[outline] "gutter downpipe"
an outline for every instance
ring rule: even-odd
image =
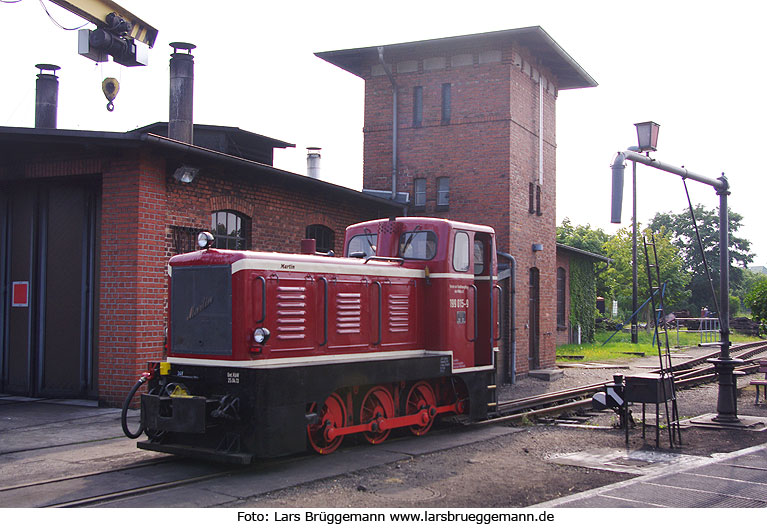
[[[391,200],[396,200],[397,192],[398,158],[398,88],[395,80],[390,70],[386,65],[383,58],[384,46],[377,47],[379,61],[391,83],[393,96],[392,123],[392,191]]]
[[[744,361],[731,358],[729,350],[730,344],[729,311],[729,267],[730,263],[729,246],[729,233],[727,197],[730,193],[728,180],[724,175],[715,179],[692,172],[683,167],[676,167],[632,151],[623,151],[617,153],[612,166],[613,186],[612,223],[620,223],[621,198],[618,193],[622,194],[624,161],[629,160],[708,185],[714,188],[720,199],[719,213],[720,289],[719,319],[721,332],[720,354],[718,358],[710,361],[714,366],[719,380],[717,414],[710,420],[715,423],[740,424],[741,420],[737,417],[737,401],[735,397],[736,383],[733,370]]]
[[[516,313],[515,309],[516,261],[513,256],[505,252],[497,251],[497,255],[506,259],[510,262],[511,266],[510,273],[510,290],[509,294],[510,304],[510,330],[509,334],[510,348],[510,361],[506,364],[510,367],[508,375],[513,386],[516,382],[516,336],[515,329]]]

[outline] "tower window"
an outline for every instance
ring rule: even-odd
[[[529,205],[528,212],[531,214],[535,213],[536,209],[535,208],[535,185],[533,182],[529,182]]]
[[[537,184],[536,189],[536,213],[537,217],[542,215],[541,199],[541,186]]]
[[[451,119],[451,83],[443,83],[442,86],[442,92],[441,115],[441,123],[444,125],[449,124]]]
[[[413,127],[421,127],[423,119],[423,90],[422,86],[415,86],[413,90]]]
[[[449,192],[450,184],[449,177],[441,177],[437,179],[437,209],[447,209],[449,206]]]

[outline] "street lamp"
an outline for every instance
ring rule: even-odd
[[[632,162],[633,213],[632,220],[632,308],[631,331],[631,342],[635,344],[638,343],[638,319],[636,314],[638,301],[638,284],[637,255],[636,184],[636,162]],[[644,152],[655,151],[657,148],[657,144],[659,125],[651,121],[646,122],[634,123],[637,131],[638,144],[637,151]]]
[[[659,128],[659,124],[651,121],[646,122],[634,123],[637,131],[638,147],[640,152],[656,151]]]

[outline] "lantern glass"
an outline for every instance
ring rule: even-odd
[[[637,130],[637,135],[639,146],[639,150],[644,152],[657,150],[657,144],[659,129],[659,124],[651,121],[648,122],[636,123],[635,126]]]

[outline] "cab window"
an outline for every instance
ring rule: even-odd
[[[355,256],[356,257],[368,257],[376,255],[377,235],[375,234],[360,234],[352,237],[349,242],[346,255],[349,257]]]
[[[475,239],[474,244],[474,275],[479,275],[483,273],[485,268],[484,257],[484,243],[480,240]]]
[[[411,231],[402,233],[400,237],[398,256],[405,259],[424,260],[432,260],[436,254],[437,246],[437,235],[431,231]]]
[[[468,233],[464,232],[456,232],[454,241],[453,258],[453,267],[456,272],[465,272],[469,270],[470,255],[469,252],[469,242],[470,242]]]

